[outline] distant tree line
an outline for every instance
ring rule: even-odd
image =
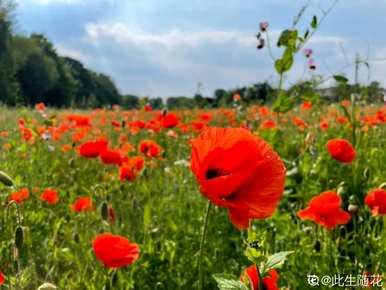
[[[95,72],[87,68],[78,60],[68,57],[63,57],[58,54],[53,44],[42,34],[32,34],[28,36],[16,35],[12,30],[12,13],[15,8],[13,0],[0,0],[0,103],[12,106],[18,105],[31,106],[43,101],[46,105],[58,107],[78,107],[82,108],[110,106],[117,104],[127,109],[139,108],[147,102],[155,109],[167,108],[171,109],[188,108],[211,108],[233,106],[235,94],[239,102],[246,104],[271,102],[278,93],[269,83],[264,82],[230,90],[220,89],[215,90],[213,96],[205,97],[198,93],[192,97],[170,97],[165,100],[159,97],[144,99],[134,95],[122,95],[110,77],[104,74]],[[367,86],[361,87],[338,82],[335,87],[323,90],[315,90],[315,83],[308,81],[292,85],[286,92],[291,95],[314,97],[315,93],[330,100],[337,100],[343,96],[347,96],[354,92],[360,92],[365,95],[369,101],[379,101],[385,90],[376,81]]]

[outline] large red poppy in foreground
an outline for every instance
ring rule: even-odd
[[[114,268],[123,267],[129,265],[133,263],[138,259],[139,253],[139,249],[138,245],[134,243],[130,243],[130,241],[122,236],[114,235],[110,233],[99,234],[94,240],[93,245],[94,252],[98,260],[100,260],[106,267],[110,268]]]
[[[208,128],[202,132],[198,138],[191,141],[192,148],[191,167],[199,183],[201,192],[216,205],[227,208],[232,223],[240,229],[249,227],[249,219],[266,218],[272,215],[275,210],[284,190],[285,174],[285,167],[277,153],[263,140],[255,136],[248,130],[241,128]]]

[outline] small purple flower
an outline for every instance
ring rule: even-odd
[[[260,21],[259,27],[260,25],[260,30],[263,32],[265,32],[269,26],[269,23],[266,21],[262,21],[261,23]]]
[[[312,57],[310,56],[313,54],[313,50],[311,49],[305,48],[303,51],[304,54],[306,58]]]
[[[307,64],[309,68],[309,69],[314,70],[316,69],[316,65],[314,59],[310,58],[309,58],[307,62]]]

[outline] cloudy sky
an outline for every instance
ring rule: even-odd
[[[269,20],[272,43],[280,30],[291,27],[293,19],[306,0],[192,0],[188,1],[174,0],[18,0],[17,19],[17,29],[19,33],[41,32],[54,42],[59,53],[79,59],[89,68],[110,75],[116,83],[122,93],[131,93],[154,96],[193,95],[196,91],[198,82],[202,82],[202,92],[210,97],[216,88],[232,88],[257,82],[267,80],[275,84],[277,80],[272,63],[267,51],[257,51],[255,36],[260,21]],[[308,46],[314,50],[318,74],[330,75],[346,67],[344,71],[349,78],[353,78],[353,63],[356,53],[369,60],[370,72],[363,66],[360,76],[362,83],[377,79],[386,85],[386,39],[384,30],[386,26],[386,0],[340,0],[334,9]],[[330,0],[310,0],[311,3],[299,28],[303,29],[314,14],[320,14],[329,7]],[[299,57],[295,68],[286,79],[287,84],[309,76],[305,66],[304,57]],[[274,50],[274,55],[279,56],[280,51]]]

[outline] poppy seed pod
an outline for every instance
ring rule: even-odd
[[[0,182],[1,182],[6,186],[10,187],[14,185],[14,183],[10,176],[5,173],[6,172],[0,171]]]

